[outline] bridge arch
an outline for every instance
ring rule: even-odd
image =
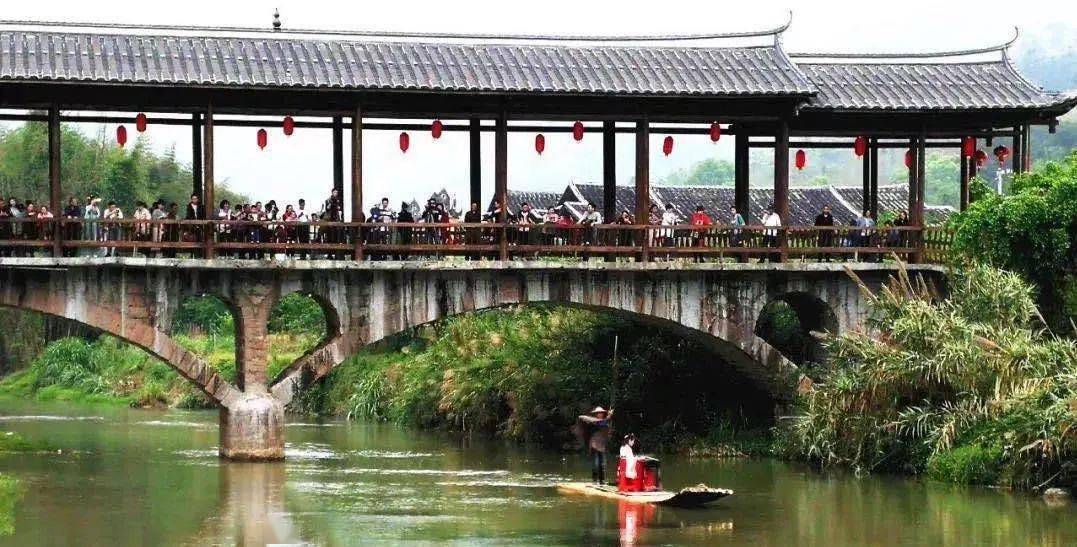
[[[242,394],[236,387],[222,377],[200,357],[178,344],[171,336],[136,317],[130,317],[109,307],[95,307],[91,309],[86,305],[72,307],[69,303],[34,292],[26,292],[18,298],[9,290],[0,291],[0,307],[41,314],[74,322],[96,331],[110,335],[139,348],[163,362],[193,384],[209,398],[222,405],[226,405],[238,399]]]
[[[754,330],[755,334],[767,340],[781,351],[787,358],[796,363],[814,362],[819,363],[825,361],[825,350],[820,342],[811,333],[816,332],[839,333],[841,325],[837,315],[829,304],[817,295],[804,291],[789,291],[773,297],[763,305],[755,322]]]
[[[484,307],[464,309],[454,313],[429,315],[421,321],[398,323],[396,328],[378,330],[376,336],[363,338],[342,333],[314,349],[279,375],[272,384],[272,393],[286,405],[306,385],[326,375],[336,366],[357,353],[361,349],[406,331],[464,314],[479,313],[525,305],[564,306],[608,314],[655,326],[684,337],[713,352],[732,367],[742,378],[776,401],[787,402],[791,399],[797,366],[764,339],[756,335],[748,326],[724,318],[713,318],[704,325],[690,326],[678,321],[614,306],[593,304],[554,299],[545,299],[498,303]]]

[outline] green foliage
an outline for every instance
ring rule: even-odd
[[[994,446],[988,447],[977,444],[972,444],[958,447],[952,450],[933,454],[927,462],[927,475],[934,480],[959,484],[969,484],[992,485],[996,484],[1000,481],[1001,465],[1003,458],[1003,449]]]
[[[664,181],[665,185],[678,186],[732,186],[734,182],[734,164],[727,160],[721,160],[710,158],[701,161],[686,169],[679,169],[669,174]]]
[[[847,465],[863,471],[882,469],[921,473],[934,458],[935,473],[948,480],[993,478],[1021,488],[1047,482],[1070,485],[1076,478],[1067,473],[1077,452],[1077,434],[1072,427],[1077,414],[1077,343],[1033,329],[1036,312],[1032,288],[1019,276],[985,266],[977,266],[955,274],[952,292],[948,300],[936,301],[928,291],[903,276],[882,289],[873,299],[869,333],[853,332],[827,338],[826,346],[832,361],[819,382],[800,399],[798,417],[781,430],[783,451],[825,465]],[[997,455],[994,465],[983,463],[988,455]],[[969,445],[987,449],[958,450]]]
[[[807,358],[811,341],[808,334],[804,330],[794,308],[784,301],[780,300],[775,300],[764,307],[756,324],[756,334],[787,356],[796,363],[802,363]]]
[[[173,320],[173,333],[201,333],[216,336],[235,333],[234,322],[231,311],[224,302],[212,295],[185,299],[180,306]]]
[[[271,312],[268,327],[270,333],[284,333],[314,335],[324,335],[326,331],[326,320],[323,310],[318,302],[311,297],[300,293],[291,293],[280,300]]]
[[[1042,306],[1048,313],[1054,325],[1065,325],[1069,322],[1061,315],[1065,313],[1065,291],[1077,268],[1077,151],[1073,151],[1062,163],[1047,163],[1035,171],[1017,176],[1010,187],[1012,194],[1003,196],[991,194],[974,202],[967,211],[954,217],[951,224],[955,232],[954,250],[972,259],[1020,273],[1040,288]]]
[[[9,453],[15,453],[36,452],[51,449],[47,444],[27,440],[17,433],[13,432],[0,432],[0,454]]]
[[[160,156],[151,153],[149,141],[142,135],[126,149],[121,149],[102,131],[91,139],[70,124],[62,125],[61,175],[65,197],[71,195],[83,199],[89,192],[101,196],[104,201],[114,200],[129,213],[137,200],[151,202],[159,199],[184,205],[190,196],[192,175],[188,167],[177,164],[173,151]],[[0,134],[0,196],[15,196],[48,204],[48,188],[47,127],[43,122],[29,122]],[[217,185],[217,197],[235,202],[246,200],[222,185]]]
[[[15,527],[15,509],[18,502],[21,499],[23,492],[18,481],[10,476],[0,474],[0,536],[8,536],[14,533]]]
[[[705,350],[671,334],[656,333],[653,328],[574,308],[525,307],[459,316],[362,352],[334,370],[323,383],[308,390],[300,405],[310,412],[344,414],[417,426],[492,433],[511,439],[560,446],[571,444],[570,428],[577,416],[596,404],[616,406],[618,431],[639,433],[649,449],[682,447],[723,421],[739,432],[769,417],[771,402]],[[613,336],[619,335],[618,366],[613,372]]]

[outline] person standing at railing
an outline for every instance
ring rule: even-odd
[[[191,194],[189,202],[186,207],[185,220],[191,221],[207,219],[199,194]],[[185,242],[196,242],[202,239],[202,232],[200,227],[188,227],[182,231],[182,237]],[[200,252],[196,251],[192,253],[195,256],[199,256]]]
[[[102,215],[105,224],[103,241],[107,242],[119,240],[121,235],[121,228],[116,221],[124,218],[123,212],[117,205],[115,201],[110,201]],[[105,256],[115,256],[117,248],[106,245],[105,252]]]
[[[466,224],[479,224],[483,221],[478,202],[472,202],[468,211],[464,214],[463,221]],[[476,227],[466,227],[464,230],[464,240],[466,245],[479,245],[481,241],[481,229]],[[468,253],[467,258],[473,260],[480,260],[480,253]]]
[[[165,204],[163,200],[157,200],[152,204],[151,215],[151,219],[153,222],[151,230],[151,238],[154,243],[159,244],[164,240],[165,230],[163,223],[167,217],[167,213],[165,209]],[[159,256],[161,249],[159,246],[153,248],[151,251]]]
[[[821,213],[815,217],[814,226],[820,229],[818,231],[817,244],[820,247],[833,247],[833,233],[834,221],[829,204],[823,206]],[[821,257],[825,261],[830,261],[830,253],[824,252]]]
[[[330,197],[324,201],[318,218],[322,222],[343,222],[343,213],[344,209],[341,194],[338,188],[333,188],[330,193]],[[321,231],[326,243],[343,243],[343,233],[337,228],[324,229],[324,227]],[[336,253],[330,253],[333,257]]]
[[[83,212],[83,239],[87,241],[100,242],[102,238],[102,232],[99,221],[102,215],[100,198],[91,195]],[[86,248],[82,254],[86,256],[100,256],[103,252],[98,248]]]
[[[766,228],[763,233],[763,243],[765,247],[777,248],[779,243],[779,228],[783,225],[780,216],[774,210],[774,205],[772,204],[767,208],[763,218],[763,224]],[[760,258],[760,262],[764,262],[768,260],[777,262],[779,258],[779,253],[767,253]]]
[[[227,199],[219,201],[219,207],[215,214],[214,220],[219,222],[216,227],[217,237],[218,242],[228,243],[234,241],[234,226],[230,223],[236,219],[229,201]],[[219,254],[225,256],[229,256],[229,251],[224,251]]]
[[[695,211],[690,218],[690,224],[697,227],[692,234],[693,242],[693,246],[698,247],[709,246],[709,233],[710,227],[714,224],[712,218],[706,213],[703,205],[697,205]],[[699,256],[697,261],[702,261],[702,255]]]
[[[54,223],[53,225],[54,216],[47,206],[43,204],[37,214],[37,227],[39,236],[44,240],[52,240],[54,233]]]
[[[296,218],[295,237],[297,243],[302,246],[309,245],[311,239],[310,228],[309,224],[311,219],[306,207],[305,199],[299,199],[297,203],[297,207],[295,211]],[[299,251],[299,259],[306,259],[309,251],[305,248]],[[353,219],[353,222],[360,222],[360,219]]]
[[[405,202],[401,202],[401,208],[396,220],[400,223],[414,223],[415,219],[410,210],[409,205]],[[404,227],[399,229],[399,243],[404,246],[411,245],[412,241],[412,232],[413,228],[409,227]],[[398,256],[398,260],[403,260],[408,255],[402,254]]]
[[[589,228],[584,233],[584,239],[583,243],[586,245],[592,245],[596,243],[597,237],[597,231],[596,226],[602,223],[602,218],[593,202],[588,202],[583,216],[578,223]]]
[[[618,238],[617,245],[622,246],[633,246],[633,235],[631,229],[623,229],[618,231]],[[627,209],[621,211],[615,223],[622,226],[630,226],[634,224],[634,219]]]
[[[35,203],[31,200],[27,200],[24,210],[26,220],[23,224],[23,238],[27,240],[38,240],[40,232],[37,222],[38,209]],[[32,257],[35,253],[35,248],[31,247],[27,250]]]
[[[667,227],[672,227],[680,223],[680,216],[676,211],[672,203],[667,203],[661,217],[661,225]],[[661,246],[670,247],[676,246],[675,233],[672,228],[667,228],[660,231],[660,242]],[[671,257],[667,254],[667,260]]]
[[[11,256],[11,251],[8,245],[3,245],[12,239],[12,224],[10,206],[7,201],[0,198],[0,257],[6,257]]]
[[[534,238],[535,232],[532,231],[531,226],[540,225],[542,219],[537,215],[528,202],[523,202],[518,214],[513,216],[512,223],[519,225],[516,237],[516,243],[524,245],[530,245],[535,243]]]
[[[139,242],[150,242],[150,221],[152,216],[144,201],[138,201],[131,217],[136,221],[134,225],[134,241]],[[150,253],[149,248],[141,248],[142,252],[148,257]],[[139,251],[132,248],[132,257]]]
[[[80,239],[82,231],[82,227],[78,221],[82,216],[83,211],[78,202],[77,198],[72,195],[62,213],[63,218],[66,222],[63,229],[64,239],[68,241],[76,241]],[[72,248],[63,250],[64,256],[75,256],[78,249]]]
[[[874,246],[872,240],[876,230],[875,229],[876,224],[874,219],[870,216],[870,211],[864,211],[863,214],[858,217],[858,226],[861,228],[860,233],[860,247],[870,247]],[[869,255],[865,258],[869,261],[873,261],[876,257],[876,256]]]
[[[742,214],[738,212],[735,206],[730,206],[730,214],[729,223],[732,228],[731,233],[731,238],[730,242],[732,247],[738,247],[742,246],[743,240],[743,231],[742,229],[746,224],[745,220]],[[742,252],[738,257],[738,261],[744,261],[745,257]]]

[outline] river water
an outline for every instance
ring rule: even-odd
[[[443,434],[409,431],[387,425],[295,419],[287,428],[287,462],[276,464],[231,464],[216,459],[217,412],[166,412],[94,407],[76,407],[0,401],[0,431],[11,431],[64,448],[62,453],[0,455],[0,472],[19,478],[24,492],[15,510],[14,534],[0,537],[0,545],[262,545],[267,544],[360,545],[405,543],[519,545],[795,545],[1077,545],[1077,508],[1049,508],[1035,496],[986,489],[956,487],[894,477],[856,478],[847,474],[822,474],[799,466],[768,460],[715,462],[663,457],[663,477],[667,486],[677,488],[702,482],[736,490],[736,494],[702,510],[620,505],[614,501],[560,495],[553,486],[559,482],[583,479],[590,474],[583,457]]]

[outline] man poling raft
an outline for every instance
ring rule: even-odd
[[[656,504],[685,507],[697,507],[733,494],[732,490],[711,488],[703,484],[673,492],[662,490],[659,459],[637,455],[637,440],[634,434],[626,435],[620,448],[617,469],[617,487],[605,485],[605,453],[611,427],[612,410],[607,411],[600,406],[592,410],[590,414],[579,416],[575,429],[578,436],[584,441],[589,453],[592,465],[592,483],[579,482],[558,484],[558,489],[564,493],[591,495],[635,503]]]

